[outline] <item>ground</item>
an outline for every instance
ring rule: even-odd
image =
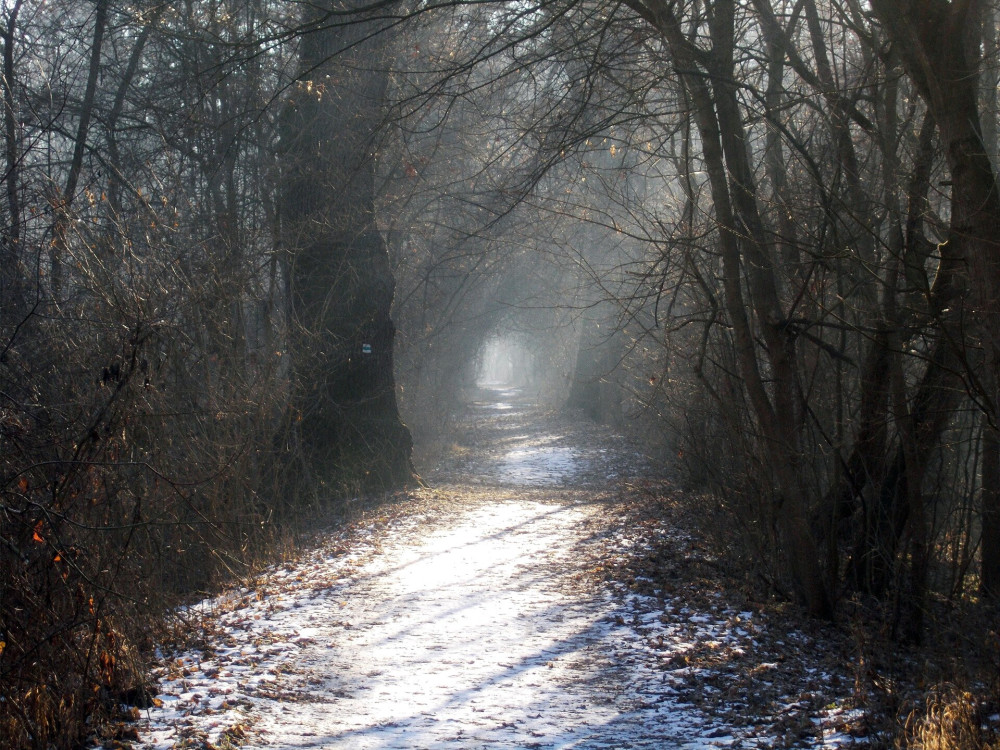
[[[159,697],[139,721],[140,746],[156,750],[237,746],[283,748],[584,748],[843,747],[864,743],[858,711],[850,709],[855,677],[843,636],[754,603],[706,577],[717,565],[694,533],[680,524],[670,485],[626,440],[590,423],[540,411],[513,390],[492,389],[471,405],[447,458],[425,477],[429,488],[398,496],[353,523],[330,529],[298,561],[269,571],[251,586],[230,591],[181,612],[203,634],[195,647],[161,655]]]

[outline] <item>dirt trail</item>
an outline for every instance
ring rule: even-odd
[[[675,659],[704,642],[737,655],[752,643],[753,613],[724,608],[708,615],[633,592],[597,576],[610,559],[630,555],[638,541],[614,522],[614,489],[622,475],[645,469],[635,451],[602,430],[537,414],[514,393],[497,391],[471,407],[465,433],[452,458],[428,477],[434,487],[371,523],[340,532],[299,565],[273,572],[256,592],[235,592],[203,605],[211,611],[212,645],[165,661],[160,707],[151,712],[143,735],[150,747],[395,748],[691,748],[756,746],[729,721],[697,707],[690,681],[697,670]]]

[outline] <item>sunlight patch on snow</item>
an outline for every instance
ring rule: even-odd
[[[483,406],[487,408],[493,407],[497,403],[509,403],[516,400],[521,396],[522,392],[521,388],[506,386],[502,384],[484,384],[479,384],[481,388],[488,392],[489,400],[475,402],[479,406]],[[497,398],[497,401],[492,400]]]
[[[691,707],[682,708],[662,691],[671,691],[653,657],[649,669],[623,676],[620,665],[634,669],[647,650],[643,636],[623,625],[617,598],[567,585],[566,570],[573,570],[576,552],[568,541],[594,508],[513,500],[476,507],[446,527],[414,534],[420,519],[405,519],[386,535],[383,548],[355,546],[349,555],[308,560],[295,568],[275,571],[270,582],[277,590],[260,601],[237,593],[235,609],[217,618],[220,631],[210,659],[193,652],[168,660],[161,686],[163,707],[151,710],[145,745],[150,748],[182,747],[187,738],[203,737],[215,744],[234,727],[250,726],[252,745],[282,748],[588,747],[715,747],[726,745],[724,731],[708,735],[715,722]],[[625,691],[608,690],[624,677]]]
[[[601,540],[599,558],[588,560],[580,545],[605,525],[598,505],[538,501],[488,491],[489,502],[471,502],[445,512],[415,508],[381,526],[355,528],[296,565],[276,568],[252,590],[236,590],[185,611],[186,618],[206,620],[205,649],[165,658],[160,685],[162,706],[149,711],[142,748],[165,750],[228,744],[284,750],[424,748],[683,748],[772,748],[777,740],[773,722],[753,718],[760,709],[748,695],[726,695],[738,655],[753,654],[757,684],[770,683],[777,664],[758,651],[757,635],[768,627],[760,613],[730,606],[720,599],[706,607],[664,594],[651,577],[634,577],[653,597],[615,579],[603,587],[582,574],[582,564],[602,565],[649,552],[649,532],[625,525]],[[560,496],[552,487],[581,476],[605,458],[604,449],[566,447],[567,434],[551,429],[506,436],[489,455],[484,471],[506,484],[543,487],[536,495]],[[838,748],[853,745],[849,730],[856,716],[832,702],[817,716],[803,706],[803,690],[786,693],[773,709],[784,719],[816,724],[816,735],[806,747]],[[674,530],[665,531],[676,546],[691,550],[691,541]],[[725,696],[721,704],[701,703],[697,697]],[[830,682],[824,674],[808,675],[817,686]]]
[[[565,720],[565,703],[578,688],[561,684],[565,667],[592,638],[603,611],[578,611],[555,590],[540,600],[538,587],[549,588],[545,579],[524,585],[540,544],[558,549],[559,525],[572,522],[575,511],[558,506],[512,503],[482,508],[457,525],[395,555],[376,558],[366,573],[392,588],[392,595],[374,616],[382,625],[377,631],[366,629],[350,637],[352,650],[367,673],[364,682],[334,680],[347,694],[341,703],[341,729],[324,736],[338,739],[346,747],[438,747],[447,732],[466,733],[469,744],[497,740],[517,729],[520,736],[572,732],[574,721],[563,727],[555,717]],[[566,607],[559,617],[551,617],[555,606]],[[585,692],[576,701],[587,703]]]
[[[502,479],[513,484],[530,485],[559,485],[571,480],[582,470],[578,451],[572,448],[555,446],[529,446],[508,451],[500,461],[499,470]]]

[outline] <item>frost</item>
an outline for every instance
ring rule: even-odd
[[[812,716],[806,699],[794,693],[773,707],[776,717],[748,717],[750,696],[728,694],[729,660],[752,659],[765,622],[757,612],[732,610],[722,596],[705,595],[710,607],[655,592],[656,578],[642,574],[626,582],[582,573],[649,553],[647,538],[617,521],[615,510],[586,492],[565,487],[591,470],[595,460],[615,461],[617,453],[604,447],[570,445],[566,434],[526,431],[495,453],[479,456],[470,474],[491,486],[460,484],[419,495],[381,518],[335,533],[299,563],[274,569],[251,589],[237,589],[188,609],[184,616],[202,620],[208,643],[202,650],[162,656],[159,706],[147,712],[142,747],[152,750],[199,746],[197,742],[276,748],[665,748],[772,747],[782,720],[809,727],[815,736],[801,747],[844,747],[855,739],[837,729],[858,718],[826,701],[827,713]],[[757,659],[757,670],[771,678],[779,663]],[[691,543],[677,531],[677,547]]]

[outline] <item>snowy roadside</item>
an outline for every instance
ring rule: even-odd
[[[768,613],[729,602],[721,593],[697,589],[697,582],[679,569],[674,587],[646,576],[650,555],[665,547],[675,551],[678,564],[699,553],[691,539],[662,518],[635,513],[635,506],[582,480],[605,472],[600,444],[573,444],[573,435],[527,431],[511,422],[506,441],[475,469],[473,483],[452,482],[384,508],[366,521],[337,532],[297,564],[269,571],[251,590],[234,590],[186,612],[205,629],[197,648],[163,657],[157,703],[140,722],[141,747],[152,749],[255,747],[291,748],[576,747],[580,748],[847,747],[855,744],[856,713],[844,709],[852,689],[847,666],[816,651],[818,641],[773,621]]]
[[[655,700],[665,693],[682,705],[694,707],[723,723],[729,733],[715,742],[733,748],[839,748],[868,746],[864,713],[855,706],[855,677],[846,636],[829,626],[802,620],[799,614],[754,604],[719,586],[718,579],[705,579],[704,547],[665,518],[661,508],[651,508],[640,500],[625,511],[605,558],[603,574],[628,612],[624,623],[630,631],[629,649],[620,656],[629,666],[634,690]],[[657,683],[667,688],[650,687]]]

